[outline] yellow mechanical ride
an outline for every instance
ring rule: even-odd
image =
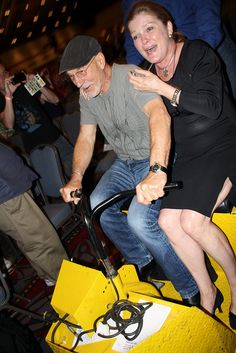
[[[169,281],[164,281],[164,286],[159,290],[151,283],[139,281],[134,265],[123,265],[117,272],[112,266],[101,241],[96,236],[93,224],[94,217],[122,197],[134,194],[134,189],[117,194],[96,207],[91,214],[86,198],[82,198],[82,207],[84,220],[89,232],[90,238],[104,267],[105,273],[101,271],[64,260],[53,295],[51,304],[55,311],[55,319],[47,335],[46,340],[53,352],[60,353],[70,352],[89,353],[127,353],[232,353],[236,353],[236,334],[229,328],[228,315],[230,300],[230,292],[224,273],[212,259],[212,263],[218,275],[216,286],[224,293],[223,313],[217,314],[217,320],[195,307],[184,306],[179,295]],[[225,232],[234,249],[236,249],[236,211],[234,208],[231,213],[215,213],[212,220]]]

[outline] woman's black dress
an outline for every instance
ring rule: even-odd
[[[163,198],[162,208],[187,209],[194,210],[210,217],[219,194],[227,177],[236,185],[236,107],[233,101],[229,98],[222,74],[220,62],[214,51],[205,43],[199,40],[185,41],[175,73],[169,83],[181,89],[180,101],[177,108],[173,107],[167,99],[163,97],[170,114],[173,118],[173,132],[177,157],[173,167],[172,180],[182,180],[184,189],[173,191]]]

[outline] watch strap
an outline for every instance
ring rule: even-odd
[[[150,166],[149,171],[151,171],[155,173],[157,173],[159,171],[165,172],[167,174],[168,171],[167,168],[157,163],[153,164],[155,165]]]

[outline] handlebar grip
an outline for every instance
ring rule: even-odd
[[[164,187],[164,191],[170,191],[176,189],[182,189],[183,187],[183,183],[180,181],[176,182],[171,182],[167,183]]]
[[[74,198],[81,198],[82,194],[82,190],[81,189],[77,189],[75,190],[70,192],[70,196]]]

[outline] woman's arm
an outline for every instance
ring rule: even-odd
[[[130,83],[133,84],[134,88],[141,91],[155,92],[171,101],[177,88],[180,89],[176,98],[176,103],[183,109],[187,111],[209,117],[213,119],[217,119],[222,110],[223,88],[223,80],[220,62],[213,50],[206,44],[200,41],[192,42],[181,63],[181,67],[176,70],[181,70],[178,76],[178,79],[173,79],[173,84],[162,81],[159,77],[149,71],[138,69],[134,70],[137,72],[144,75],[143,77],[136,76],[129,74]],[[184,62],[187,62],[184,68]]]

